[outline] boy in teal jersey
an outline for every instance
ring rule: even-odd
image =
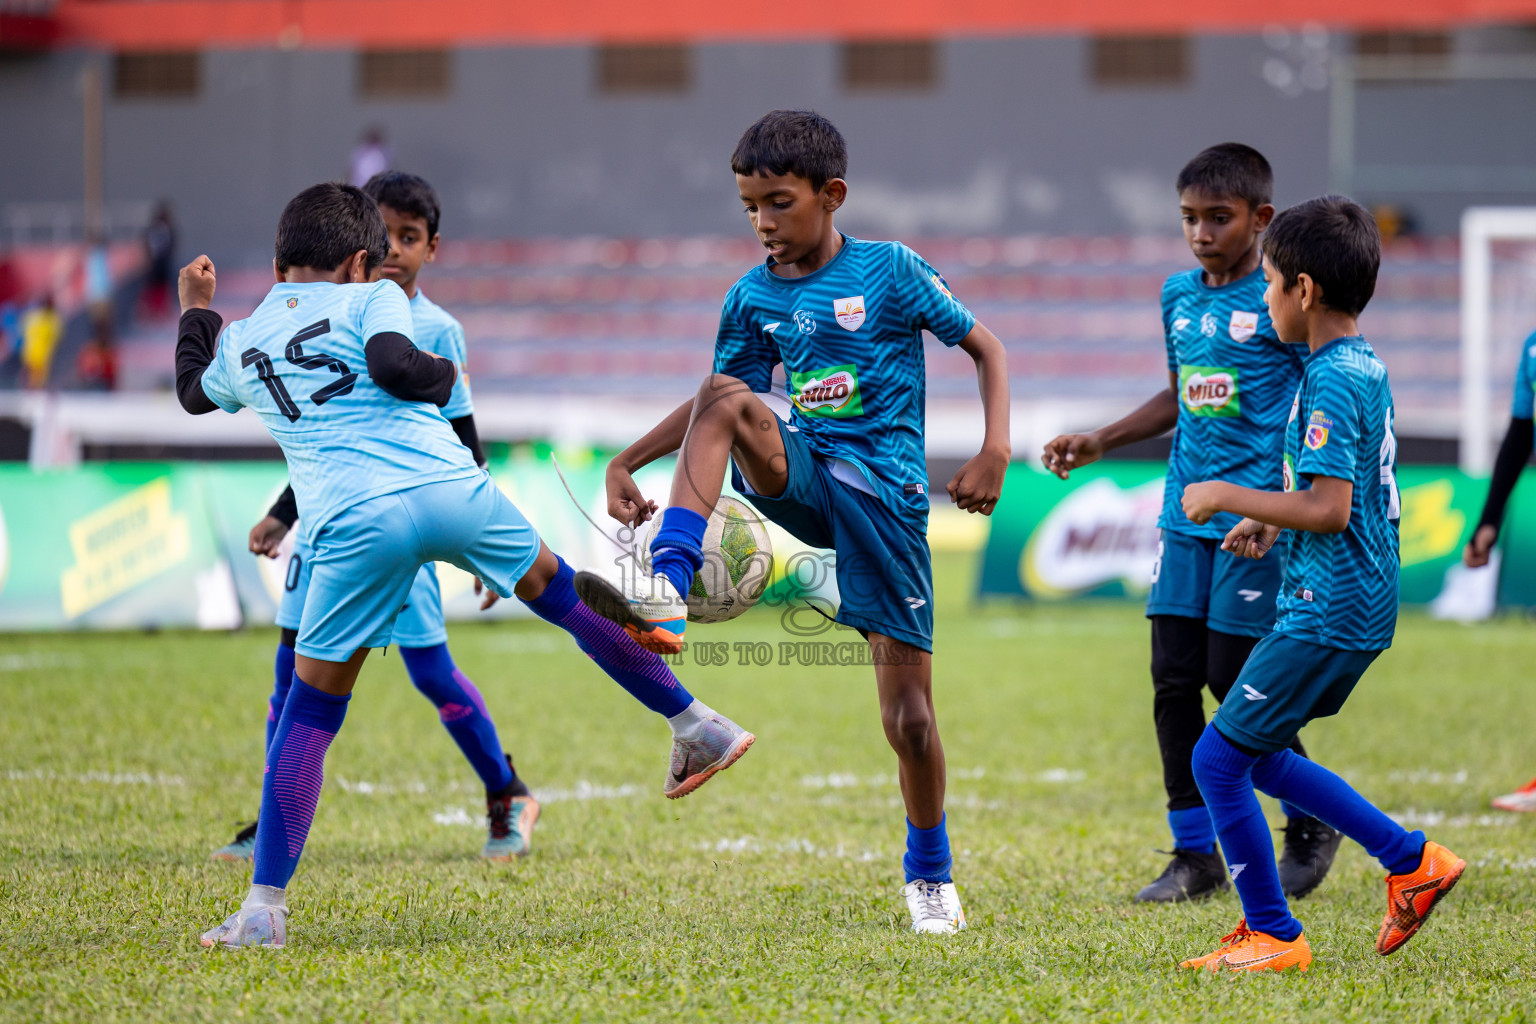
[[[384,221],[372,198],[351,185],[325,184],[306,189],[287,205],[279,222],[274,263],[277,284],[252,314],[217,337],[223,320],[213,311],[214,265],[204,255],[183,269],[179,286],[183,309],[177,348],[177,393],[183,408],[194,414],[252,408],[284,450],[297,500],[302,539],[313,548],[311,576],[295,647],[294,675],[267,753],[254,855],[253,885],[239,910],[202,936],[204,946],[282,946],[286,940],[286,888],[303,850],[322,787],[324,755],[342,725],[352,689],[369,648],[384,646],[422,564],[448,561],[478,577],[500,597],[515,593],[533,613],[569,632],[583,651],[646,707],[666,717],[673,734],[674,757],[697,768],[672,796],[689,792],[743,754],[754,738],[688,695],[659,657],[635,644],[622,629],[585,609],[573,588],[573,570],[543,544],[531,526],[490,480],[438,410],[449,401],[460,370],[453,362],[415,348],[409,301],[396,283],[375,279],[389,246]]]
[[[516,772],[476,686],[455,664],[448,650],[439,585],[433,563],[420,568],[405,605],[393,624],[393,636],[414,685],[438,708],[439,718],[486,788],[488,835],[481,856],[498,862],[527,854],[541,807]],[[414,343],[419,349],[453,361],[462,369],[442,413],[480,467],[485,465],[475,425],[467,372],[462,372],[466,356],[464,333],[459,323],[418,288],[417,279],[422,266],[433,261],[439,242],[440,205],[433,189],[423,178],[390,170],[373,177],[362,189],[379,205],[391,243],[380,274],[399,285],[410,301]],[[311,573],[312,547],[301,540],[292,548],[276,623],[281,631],[275,662],[273,691],[268,703],[266,745],[270,745],[292,682],[296,640]],[[282,541],[297,519],[296,499],[290,486],[249,534],[251,552],[276,558]],[[240,861],[253,857],[257,824],[254,820],[214,854],[215,860]],[[494,591],[486,591],[485,608],[498,600]]]
[[[1380,238],[1371,214],[1345,197],[1327,196],[1301,204],[1277,216],[1264,239],[1265,300],[1280,339],[1306,345],[1309,353],[1286,425],[1281,493],[1220,481],[1190,483],[1182,493],[1182,509],[1192,522],[1205,525],[1222,513],[1244,517],[1227,534],[1221,546],[1238,557],[1262,559],[1273,550],[1282,530],[1292,531],[1275,630],[1258,645],[1194,750],[1194,769],[1241,899],[1244,918],[1216,951],[1181,964],[1216,971],[1307,970],[1313,958],[1301,924],[1290,913],[1273,860],[1273,845],[1254,787],[1304,809],[1358,842],[1386,868],[1388,908],[1378,933],[1377,952],[1388,956],[1408,941],[1465,870],[1465,862],[1418,831],[1408,832],[1353,790],[1342,778],[1287,749],[1306,722],[1338,713],[1366,669],[1392,641],[1398,611],[1398,496],[1392,395],[1385,367],[1359,333],[1357,319],[1373,293],[1380,260]]]
[[[768,258],[734,285],[725,301],[715,346],[714,370],[693,397],[609,464],[607,483],[610,515],[631,526],[649,519],[658,507],[639,492],[631,475],[641,467],[680,448],[669,504],[652,543],[654,577],[632,577],[626,594],[592,573],[577,576],[583,600],[655,650],[677,649],[685,623],[683,598],[702,562],[701,540],[729,467],[733,485],[766,516],[812,547],[835,550],[841,604],[835,620],[862,632],[871,647],[885,733],[898,758],[908,831],[904,893],[915,932],[950,933],[964,928],[965,919],[953,880],[944,813],[945,766],[932,704],[932,573],[925,528],[929,503],[924,448],[924,329],[967,352],[977,364],[985,413],[985,445],[947,485],[951,499],[968,512],[990,514],[998,500],[1009,454],[1006,354],[1001,343],[953,297],[938,272],[900,243],[861,241],[838,232],[832,218],[847,196],[845,140],[828,120],[812,112],[778,110],[765,115],[742,135],[731,161],[741,201]],[[772,370],[783,363],[792,413],[782,424],[760,396],[773,390]]]
[[[1499,537],[1508,500],[1530,458],[1536,438],[1533,428],[1533,414],[1536,410],[1536,332],[1525,339],[1521,349],[1515,377],[1510,422],[1496,458],[1482,514],[1478,525],[1464,552],[1464,563],[1470,568],[1480,568],[1488,564],[1493,547]],[[1517,812],[1536,812],[1536,778],[1513,792],[1493,798],[1492,806],[1502,810]]]
[[[1211,822],[1191,770],[1191,754],[1205,724],[1202,689],[1223,700],[1253,648],[1273,627],[1283,557],[1253,563],[1221,551],[1218,543],[1237,518],[1224,515],[1202,526],[1189,522],[1177,505],[1186,483],[1216,478],[1255,488],[1278,490],[1282,482],[1277,470],[1285,419],[1302,368],[1299,350],[1278,340],[1264,305],[1259,239],[1272,217],[1273,174],[1267,160],[1251,147],[1229,142],[1203,150],[1180,171],[1176,185],[1186,240],[1201,266],[1169,277],[1162,290],[1162,313],[1170,386],[1125,418],[1092,433],[1059,436],[1044,447],[1043,463],[1063,479],[1115,448],[1174,431],[1159,528],[1161,535],[1146,612],[1151,623],[1154,720],[1162,763],[1173,852],[1163,873],[1135,895],[1141,902],[1175,902],[1207,896],[1228,885]],[[1312,891],[1328,871],[1341,837],[1317,819],[1285,806],[1287,822],[1280,872],[1287,894],[1300,897]],[[1291,748],[1305,757],[1299,738]]]

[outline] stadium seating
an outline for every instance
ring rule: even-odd
[[[425,290],[464,322],[470,345],[470,367],[478,394],[548,395],[686,394],[708,368],[721,300],[733,281],[762,254],[750,238],[634,239],[460,241],[447,243],[424,277]],[[1022,399],[1109,399],[1137,402],[1166,378],[1157,300],[1165,276],[1191,266],[1188,250],[1178,238],[1013,237],[916,239],[913,247],[944,272],[951,287],[1008,345],[1014,395]],[[1377,294],[1362,323],[1392,372],[1402,431],[1433,435],[1453,432],[1459,399],[1458,245],[1455,239],[1407,239],[1388,247]],[[169,386],[174,326],[157,323],[140,325],[125,339],[121,374],[130,389]],[[963,354],[929,347],[929,395],[959,399],[975,393],[974,371]],[[231,316],[249,313],[271,282],[270,269],[220,271],[219,308]]]

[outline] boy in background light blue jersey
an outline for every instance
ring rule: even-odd
[[[1188,521],[1177,504],[1186,483],[1217,478],[1255,489],[1279,490],[1282,483],[1278,470],[1285,420],[1301,371],[1301,352],[1278,339],[1264,304],[1259,239],[1272,217],[1273,172],[1264,156],[1246,145],[1227,142],[1202,151],[1181,170],[1176,183],[1186,240],[1201,266],[1169,277],[1160,296],[1170,386],[1129,415],[1093,433],[1060,436],[1045,446],[1044,466],[1064,479],[1109,451],[1174,430],[1159,527],[1161,532],[1146,612],[1151,624],[1154,720],[1163,770],[1173,854],[1162,874],[1135,894],[1139,902],[1176,902],[1208,896],[1228,886],[1213,827],[1191,769],[1191,755],[1205,725],[1202,689],[1223,701],[1255,645],[1274,627],[1283,556],[1253,563],[1220,550],[1219,542],[1238,517],[1225,515],[1201,526]],[[1320,821],[1288,806],[1280,873],[1287,893],[1298,898],[1312,891],[1326,874],[1342,837]],[[1299,738],[1291,748],[1306,757]]]
[[[325,753],[343,723],[348,700],[369,649],[389,644],[392,626],[422,564],[446,560],[475,575],[501,597],[515,593],[535,614],[571,633],[579,648],[648,708],[669,718],[674,744],[706,767],[739,757],[754,738],[688,695],[659,657],[635,645],[620,628],[587,611],[573,590],[573,571],[541,542],[534,530],[491,481],[438,411],[450,398],[460,368],[413,346],[410,304],[397,284],[373,279],[389,248],[384,220],[372,199],[352,185],[324,184],[308,188],[288,204],[279,220],[274,267],[278,282],[252,315],[217,336],[223,320],[210,309],[216,275],[205,255],[183,269],[179,286],[183,311],[177,348],[177,393],[182,406],[193,414],[251,408],[285,451],[305,540],[313,549],[311,578],[297,637],[294,676],[267,754],[250,892],[238,911],[202,936],[204,946],[282,946],[286,940],[286,889],[306,841],[321,791]]]
[[[1244,918],[1218,949],[1180,965],[1220,972],[1307,970],[1313,958],[1301,924],[1290,912],[1273,859],[1273,845],[1254,787],[1317,816],[1356,841],[1387,870],[1387,912],[1378,931],[1377,952],[1389,956],[1410,940],[1467,867],[1454,853],[1393,821],[1338,776],[1287,748],[1307,722],[1339,713],[1364,672],[1392,642],[1398,610],[1400,496],[1397,487],[1393,399],[1385,367],[1359,332],[1357,318],[1373,294],[1380,261],[1380,237],[1370,213],[1339,195],[1299,204],[1276,217],[1264,240],[1265,300],[1280,339],[1306,344],[1309,352],[1286,426],[1281,493],[1221,481],[1191,482],[1182,493],[1182,509],[1192,522],[1206,525],[1222,512],[1243,516],[1222,541],[1224,551],[1259,560],[1273,549],[1282,530],[1293,531],[1274,631],[1257,646],[1195,749],[1193,764],[1242,904]]]
[[[1002,344],[955,299],[937,272],[902,243],[861,241],[838,232],[832,218],[846,197],[847,149],[839,130],[815,112],[779,110],[765,115],[742,135],[731,161],[743,207],[767,253],[766,261],[743,276],[726,297],[715,345],[714,371],[691,398],[609,464],[607,483],[610,515],[630,526],[649,519],[658,507],[639,492],[631,475],[642,466],[680,449],[668,507],[652,543],[654,577],[631,576],[628,594],[593,573],[577,576],[582,599],[655,650],[676,649],[684,627],[683,597],[703,562],[702,539],[729,466],[734,486],[766,516],[812,547],[835,550],[840,605],[836,621],[858,630],[869,642],[886,737],[897,755],[907,821],[904,894],[915,932],[954,933],[966,923],[954,881],[944,810],[945,764],[932,702],[933,572],[925,533],[929,503],[924,446],[925,379],[922,331],[965,351],[976,363],[985,413],[985,443],[948,484],[950,499],[969,512],[992,513],[1010,456],[1006,355]],[[772,390],[772,370],[783,364],[792,414],[783,424],[759,396]]]
[[[481,856],[502,862],[528,853],[541,806],[517,774],[477,687],[456,665],[448,649],[439,585],[434,564],[421,566],[405,604],[394,622],[393,635],[413,684],[437,707],[440,720],[486,788],[488,834]],[[422,266],[434,260],[439,242],[440,205],[433,189],[423,178],[397,171],[385,171],[371,179],[362,189],[378,204],[389,235],[389,252],[379,272],[400,286],[410,301],[414,343],[421,350],[453,361],[461,371],[442,413],[480,467],[485,465],[474,420],[468,373],[463,370],[467,351],[461,324],[419,290],[417,279]],[[275,659],[273,692],[268,702],[266,746],[270,746],[292,682],[296,640],[311,575],[312,546],[300,539],[292,548],[276,623],[281,632]],[[290,486],[249,534],[251,552],[276,558],[282,541],[297,519],[296,499]],[[245,825],[230,843],[213,853],[216,860],[243,861],[254,856],[256,821]],[[495,592],[486,590],[485,609],[498,600]]]

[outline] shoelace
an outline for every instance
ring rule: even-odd
[[[490,834],[494,839],[504,839],[511,833],[509,819],[511,799],[504,800],[498,799],[490,802],[488,811]]]
[[[1254,934],[1246,928],[1246,918],[1242,918],[1233,932],[1226,935],[1221,939],[1222,948],[1235,947],[1251,939]]]
[[[925,918],[931,918],[947,920],[950,916],[943,897],[942,884],[920,882],[920,898]]]

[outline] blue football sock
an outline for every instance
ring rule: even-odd
[[[702,541],[709,521],[704,517],[682,506],[672,506],[663,511],[660,527],[651,541],[652,565],[653,573],[666,577],[681,596],[686,596],[691,588],[694,577],[703,564]]]
[[[307,685],[295,674],[273,741],[268,750],[255,840],[253,884],[286,888],[301,855],[314,815],[323,782],[323,763],[327,749],[342,725],[350,697],[330,695]]]
[[[270,748],[273,739],[286,702],[293,677],[296,653],[295,648],[281,642],[277,646],[274,668],[274,688],[269,700],[264,751]]]
[[[1208,809],[1203,805],[1197,807],[1168,811],[1168,821],[1173,837],[1175,849],[1208,854],[1214,853],[1216,848],[1216,835]]]
[[[1248,928],[1287,942],[1302,933],[1302,924],[1291,915],[1279,881],[1273,842],[1253,785],[1252,774],[1256,758],[1243,753],[1218,732],[1213,725],[1208,725],[1194,750],[1192,765],[1196,780],[1214,825],[1234,884],[1238,892]]]
[[[1311,816],[1300,808],[1289,802],[1282,800],[1280,806],[1282,812],[1288,820],[1294,820]]]
[[[1304,813],[1318,818],[1360,844],[1391,873],[1400,874],[1417,870],[1426,838],[1420,830],[1409,832],[1369,802],[1333,772],[1287,749],[1260,758],[1253,771],[1253,782],[1263,791],[1297,806]]]
[[[907,883],[920,880],[934,883],[944,883],[952,881],[952,859],[946,828],[947,814],[938,825],[928,829],[920,829],[907,820],[907,849],[902,861]]]
[[[400,652],[414,686],[437,707],[442,723],[482,781],[488,793],[498,793],[511,784],[512,774],[494,725],[480,693],[471,680],[455,666],[446,643],[429,647],[415,648],[401,647]]]
[[[580,649],[590,657],[612,678],[649,709],[670,719],[693,704],[693,698],[659,656],[641,647],[619,626],[587,609],[579,600],[572,583],[574,571],[557,555],[559,567],[556,575],[536,599],[524,602],[536,615],[570,633]]]

